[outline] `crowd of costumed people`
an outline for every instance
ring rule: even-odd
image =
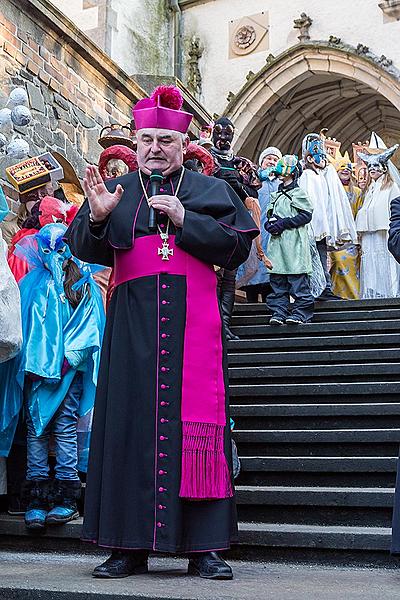
[[[19,214],[11,214],[4,192],[0,189],[0,495],[7,493],[9,513],[24,515],[27,529],[63,524],[78,516],[81,486],[87,467],[93,410],[106,312],[116,286],[114,268],[87,263],[73,256],[64,235],[85,199],[80,179],[64,156],[53,152],[44,181],[40,156],[22,160],[10,168],[9,178],[19,197]],[[312,321],[315,301],[400,297],[400,267],[387,248],[391,201],[400,196],[400,176],[392,160],[399,145],[388,148],[374,132],[367,144],[354,143],[352,161],[348,150],[341,152],[341,143],[320,133],[307,133],[296,155],[272,145],[262,149],[255,161],[234,153],[235,125],[224,116],[202,130],[199,138],[191,141],[186,148],[184,169],[222,180],[236,193],[260,230],[246,261],[236,269],[215,267],[220,311],[227,340],[238,339],[229,327],[237,289],[250,302],[266,302],[271,314],[271,326],[300,325]],[[106,182],[138,170],[135,132],[132,126],[113,125],[103,128],[98,141],[102,147],[98,165],[101,178]],[[38,174],[25,177],[34,162]]]

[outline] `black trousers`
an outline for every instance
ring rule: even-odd
[[[267,295],[270,290],[270,286],[269,283],[263,283],[261,284],[249,285],[241,287],[240,289],[246,292],[246,301],[249,303],[258,303],[259,294],[261,294],[262,302],[266,302]]]
[[[273,316],[284,320],[290,315],[304,322],[308,322],[312,319],[314,310],[314,298],[310,292],[309,277],[307,274],[285,275],[271,273],[270,276],[271,293],[267,295],[267,306],[271,311]],[[294,303],[290,304],[290,297],[294,297]]]
[[[322,239],[324,240],[317,241],[316,244],[324,272],[325,276],[326,284],[325,290],[332,291],[332,285],[330,273],[327,266],[327,248],[326,239]]]

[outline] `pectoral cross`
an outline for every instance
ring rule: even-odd
[[[169,245],[168,238],[168,234],[161,234],[162,244],[162,248],[158,248],[158,253],[159,257],[161,254],[163,262],[164,261],[169,261],[169,256],[173,256],[174,252],[173,248],[170,248]]]

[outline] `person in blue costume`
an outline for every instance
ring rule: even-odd
[[[48,525],[63,524],[78,516],[77,503],[82,488],[77,470],[85,471],[87,466],[91,413],[93,409],[104,324],[104,311],[100,291],[92,276],[100,267],[85,264],[74,258],[63,238],[67,228],[62,224],[55,223],[44,226],[37,234],[24,238],[14,252],[29,263],[31,270],[20,282],[23,334],[23,347],[18,356],[8,363],[7,373],[0,373],[4,385],[0,400],[0,455],[6,455],[10,448],[21,408],[24,402],[27,425],[27,476],[30,498],[24,524],[30,529],[41,529]],[[56,462],[54,482],[49,479],[49,444],[51,436],[54,444]]]
[[[259,158],[259,163],[258,176],[263,186],[258,191],[258,200],[261,212],[261,221],[260,225],[261,237],[261,248],[265,257],[267,254],[267,248],[270,235],[265,229],[264,225],[267,221],[267,212],[270,202],[270,197],[271,193],[277,191],[280,182],[274,173],[274,168],[278,160],[282,158],[282,153],[277,147],[269,146],[262,151]],[[258,256],[258,260],[256,264],[257,270],[246,283],[242,288],[246,293],[247,302],[258,302],[259,294],[261,294],[263,303],[265,302],[269,287],[270,274],[263,257]],[[238,270],[237,279],[239,282],[246,270],[246,262]],[[251,257],[248,260],[250,264]]]

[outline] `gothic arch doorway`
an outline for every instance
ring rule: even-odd
[[[358,55],[355,50],[333,48],[329,45],[309,43],[295,46],[274,60],[255,75],[251,76],[248,82],[230,102],[224,114],[233,120],[239,135],[235,142],[235,151],[254,160],[262,149],[269,145],[276,145],[285,153],[299,153],[302,139],[307,132],[328,128],[328,135],[342,141],[342,151],[351,150],[351,143],[368,139],[373,129],[389,144],[400,142],[400,80],[393,74],[367,57]]]

